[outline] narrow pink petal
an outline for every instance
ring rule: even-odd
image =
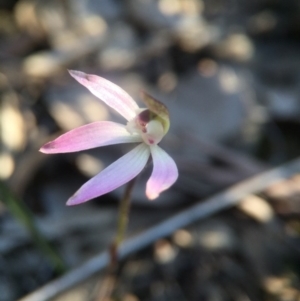
[[[74,129],[60,136],[54,140],[47,143],[40,149],[41,152],[49,154],[58,153],[74,152],[97,147],[121,143],[141,142],[142,138],[138,135],[132,135],[127,131],[125,126],[120,124],[108,121],[101,121],[88,124]]]
[[[161,192],[169,188],[177,180],[178,176],[178,170],[176,164],[172,158],[162,149],[158,145],[154,145],[150,147],[153,160],[153,171],[150,178],[147,183],[146,190],[146,194],[149,199],[152,200],[158,197]]]
[[[136,147],[128,153],[110,165],[105,169],[87,182],[68,200],[67,205],[76,205],[110,192],[115,189],[129,181],[138,175],[142,170],[145,166],[149,157],[150,153],[149,147],[143,143]]]
[[[136,112],[139,107],[129,94],[121,88],[113,83],[101,77],[95,75],[87,74],[79,71],[69,70],[70,75],[74,78],[81,84],[91,91],[93,94],[119,113],[121,115],[128,120],[132,119],[136,116]]]

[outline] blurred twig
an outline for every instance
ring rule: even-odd
[[[58,273],[63,273],[66,269],[65,264],[55,250],[39,231],[35,224],[33,215],[29,210],[25,204],[18,199],[16,197],[4,183],[0,181],[0,201],[4,203],[17,220],[21,222],[27,229],[30,233],[33,239],[36,244],[44,253],[47,257],[52,263]]]
[[[259,192],[266,188],[270,185],[284,178],[287,178],[300,170],[300,157],[296,160],[267,172],[262,173],[247,180],[241,182],[224,191],[181,212],[159,224],[126,241],[120,248],[119,258],[122,259],[132,253],[142,249],[159,239],[166,236],[170,235],[179,228],[185,227],[198,220],[206,218],[223,210],[231,207],[237,204],[250,194],[254,194]],[[80,267],[67,274],[61,278],[54,281],[46,285],[38,290],[19,300],[20,301],[44,301],[49,300],[64,291],[86,279],[107,266],[109,262],[109,255],[106,251],[88,261]]]

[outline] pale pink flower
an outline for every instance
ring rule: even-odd
[[[72,76],[92,93],[124,117],[127,121],[126,125],[121,124],[109,121],[103,121],[95,122],[76,128],[45,144],[39,151],[47,154],[75,152],[102,146],[123,143],[141,143],[118,160],[117,160],[87,182],[68,200],[67,205],[74,205],[82,203],[107,193],[126,183],[138,175],[144,168],[151,154],[153,162],[153,171],[146,185],[146,194],[148,198],[152,200],[158,197],[161,192],[167,189],[177,180],[178,174],[177,166],[174,161],[158,144],[169,129],[169,121],[168,112],[165,106],[145,93],[143,97],[145,103],[148,108],[139,108],[135,101],[122,89],[108,80],[95,75],[91,75],[78,71],[69,71]]]

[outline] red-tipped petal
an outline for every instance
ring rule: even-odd
[[[60,153],[75,152],[83,150],[88,149],[109,145],[122,143],[141,142],[142,138],[138,135],[132,135],[127,131],[125,126],[120,124],[108,121],[101,121],[88,124],[74,129],[60,136],[54,140],[47,143],[41,147],[40,151],[49,154]]]
[[[103,78],[96,75],[86,74],[80,71],[69,70],[70,75],[74,78],[81,84],[87,88],[93,94],[119,113],[121,115],[128,120],[132,119],[136,116],[136,112],[139,108],[135,101],[132,99],[130,95],[121,88],[113,83]]]

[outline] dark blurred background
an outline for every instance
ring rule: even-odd
[[[65,202],[84,182],[126,152],[131,146],[111,146],[75,154],[45,155],[37,152],[42,144],[75,127],[98,120],[121,120],[118,116],[69,76],[67,69],[73,69],[102,76],[121,86],[139,102],[140,91],[145,90],[166,104],[171,114],[171,129],[161,144],[177,162],[180,174],[178,182],[153,203],[145,198],[145,184],[151,168],[142,174],[134,191],[130,233],[137,233],[192,204],[253,175],[297,157],[300,152],[300,67],[300,2],[296,0],[19,0],[0,0],[0,138],[0,301],[14,300],[34,290],[106,248],[114,235],[118,200],[123,192],[123,188],[81,206],[66,207]],[[244,295],[231,293],[227,285],[227,296],[220,288],[217,295],[211,295],[205,291],[193,296],[157,298],[149,292],[147,298],[134,293],[131,300],[201,300],[239,300],[299,300],[298,290],[289,297],[279,297],[260,285],[249,288],[252,293]],[[219,217],[215,231],[223,237],[235,237],[232,241],[238,240],[227,222],[236,214],[230,211]],[[299,234],[298,207],[291,214],[296,217],[296,228]],[[246,272],[245,283],[256,277]],[[237,245],[228,238],[230,246],[226,254]],[[286,281],[298,279],[293,269],[293,276]],[[234,225],[239,228],[242,224],[238,219]],[[242,242],[243,246],[253,243]]]

